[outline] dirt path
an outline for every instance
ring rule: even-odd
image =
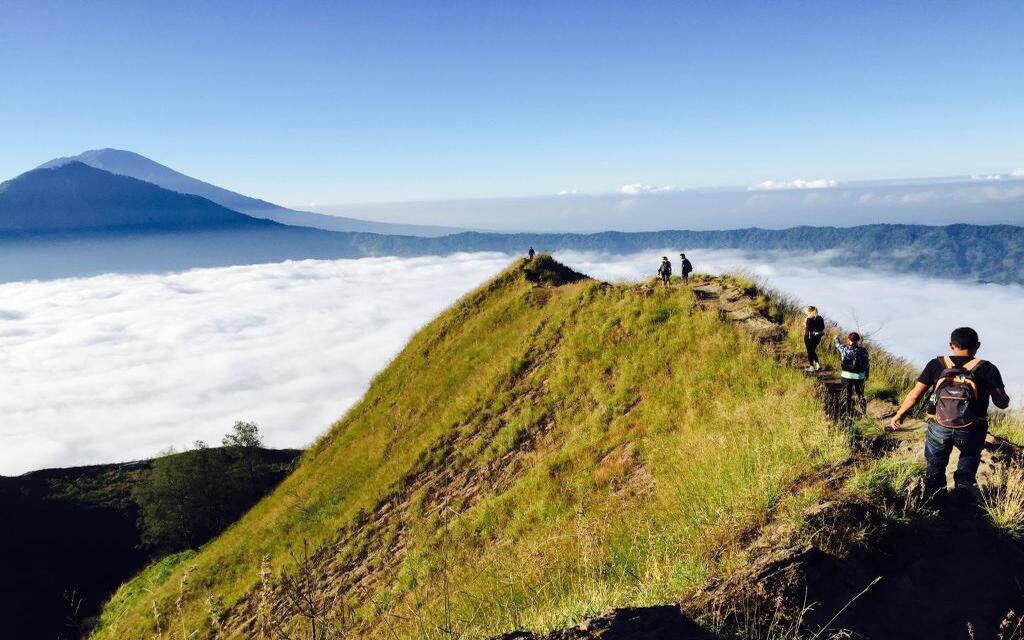
[[[786,328],[765,317],[756,307],[753,300],[742,290],[721,280],[713,279],[694,284],[691,289],[704,309],[718,312],[721,319],[729,323],[755,340],[776,360],[793,368],[803,369],[805,365],[804,355],[791,349],[786,340]],[[818,380],[826,411],[832,419],[838,421],[843,419],[842,382],[833,370],[825,368],[812,375]],[[887,411],[888,407],[874,406],[872,411],[877,414]],[[892,404],[892,413],[897,407]]]

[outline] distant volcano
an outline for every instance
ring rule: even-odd
[[[79,162],[68,162],[52,168],[43,168],[30,171],[0,185],[0,232],[17,233],[69,233],[85,231],[105,231],[200,230],[278,226],[273,222],[257,219],[237,212],[198,196],[171,191],[147,182],[97,169]]]
[[[387,223],[293,210],[259,199],[246,196],[188,176],[131,151],[106,148],[86,151],[76,156],[58,158],[43,164],[40,168],[59,167],[76,161],[111,173],[132,177],[180,193],[197,195],[227,208],[250,216],[272,220],[283,224],[309,227],[332,231],[377,233],[388,235],[405,235],[431,237],[455,233],[460,229],[446,227]]]

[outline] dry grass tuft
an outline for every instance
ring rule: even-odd
[[[1016,466],[1006,468],[992,478],[992,482],[982,489],[982,505],[986,513],[996,528],[1015,538],[1024,539],[1024,468]]]

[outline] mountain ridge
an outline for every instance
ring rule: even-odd
[[[295,473],[232,528],[198,552],[167,557],[124,585],[105,608],[94,638],[148,638],[167,629],[215,637],[293,637],[317,626],[319,638],[492,637],[508,640],[663,640],[667,638],[960,638],[967,623],[982,637],[992,637],[1024,602],[1017,580],[1024,567],[1019,525],[999,514],[1017,505],[1004,479],[1024,462],[1024,450],[992,435],[979,471],[985,510],[967,506],[937,514],[919,495],[924,421],[912,418],[900,433],[889,436],[879,428],[915,375],[904,362],[872,346],[867,415],[860,419],[842,407],[835,352],[822,353],[823,371],[805,375],[795,305],[737,276],[693,276],[689,286],[648,281],[613,285],[589,279],[544,255],[521,261],[465,297],[419,332],[371,385],[364,398],[307,451]],[[952,536],[971,540],[970,573],[960,570],[962,549],[927,542]],[[947,584],[969,596],[946,600]]]
[[[481,637],[520,625],[552,627],[622,602],[655,602],[712,572],[719,545],[733,539],[732,524],[755,522],[776,490],[819,461],[832,460],[843,450],[820,414],[812,383],[797,372],[781,368],[684,289],[655,287],[647,283],[612,285],[586,278],[541,255],[534,262],[520,262],[467,296],[419,332],[372,384],[365,397],[306,453],[296,471],[241,521],[194,556],[172,559],[139,575],[110,600],[95,638],[149,637],[154,631],[152,611],[173,617],[172,625],[205,634],[214,623],[225,637],[252,637],[277,624],[296,632],[302,622],[288,613],[285,575],[307,566],[309,579],[340,597],[333,610],[357,637],[403,637],[420,623],[444,638],[444,580],[460,586],[450,592],[451,617],[463,637]],[[767,415],[756,410],[762,401],[789,408]],[[699,435],[700,455],[683,444]],[[745,447],[718,446],[735,438],[747,443]],[[213,623],[203,601],[216,601]],[[184,574],[192,587],[177,588]]]

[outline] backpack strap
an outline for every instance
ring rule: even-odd
[[[985,361],[977,358],[975,358],[970,361],[963,366],[967,371],[972,372]]]
[[[942,359],[947,369],[956,367],[950,356],[943,356]]]

